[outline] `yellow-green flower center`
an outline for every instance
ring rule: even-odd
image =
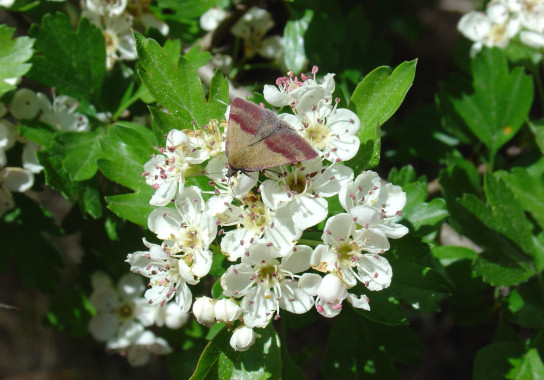
[[[313,146],[318,150],[323,150],[326,146],[328,141],[329,135],[329,129],[322,124],[316,123],[311,123],[308,127],[304,129],[304,134],[306,139],[310,141]]]

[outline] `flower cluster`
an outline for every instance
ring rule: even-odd
[[[473,57],[484,46],[490,47],[497,46],[501,48],[505,48],[511,39],[518,35],[522,43],[533,48],[542,49],[544,46],[544,1],[540,0],[492,0],[487,5],[486,12],[479,12],[473,11],[463,16],[458,24],[459,31],[466,37],[474,42],[471,52]]]
[[[135,60],[137,56],[135,43],[132,32],[133,27],[140,24],[144,28],[152,27],[160,31],[162,35],[167,35],[169,30],[168,25],[154,16],[149,7],[150,1],[128,0],[86,0],[83,7],[82,16],[88,19],[102,30],[106,46],[106,69],[111,70],[117,60]]]
[[[384,183],[375,172],[367,171],[355,176],[352,169],[342,163],[355,157],[359,148],[360,121],[356,114],[339,106],[340,99],[333,99],[334,74],[328,74],[320,81],[316,76],[318,70],[315,66],[310,75],[297,78],[291,73],[277,80],[277,86],[266,86],[264,92],[267,102],[277,106],[289,106],[292,112],[278,115],[303,137],[318,154],[316,158],[303,162],[280,166],[257,172],[237,173],[227,176],[228,160],[224,146],[228,122],[210,121],[208,125],[183,131],[172,130],[166,138],[167,144],[145,164],[143,177],[157,190],[149,203],[157,207],[148,217],[148,227],[163,243],[156,244],[143,240],[147,250],[127,255],[132,271],[149,278],[149,287],[145,294],[148,303],[165,307],[173,302],[185,312],[191,308],[198,321],[205,325],[221,322],[235,327],[231,342],[233,349],[247,350],[258,336],[252,329],[266,327],[272,319],[278,319],[282,309],[299,315],[315,308],[324,317],[333,317],[340,312],[345,299],[355,307],[370,310],[366,295],[353,293],[358,282],[372,292],[386,288],[391,284],[392,268],[383,255],[389,248],[389,238],[400,238],[409,231],[398,222],[407,197],[400,187]],[[220,280],[223,298],[198,297],[194,302],[191,287],[208,275],[215,255],[226,255],[229,265]],[[307,240],[302,234],[324,222],[321,241]],[[329,199],[335,195],[346,212],[329,217]],[[207,189],[188,185],[197,177],[206,176]]]
[[[283,62],[284,41],[282,36],[276,35],[266,36],[274,24],[271,13],[266,10],[254,6],[247,11],[233,26],[231,30],[232,34],[243,41],[243,47],[244,57],[250,59],[257,55],[274,60],[281,66]],[[211,8],[201,16],[200,21],[201,28],[207,31],[214,31],[218,26],[227,16],[227,12],[219,8]],[[228,72],[232,65],[232,57],[220,54],[216,54],[212,61],[217,67],[221,68],[223,72]]]
[[[38,144],[28,141],[18,134],[16,126],[19,120],[32,119],[37,119],[63,131],[87,131],[90,127],[87,117],[77,112],[78,102],[69,96],[53,96],[53,103],[42,93],[38,93],[26,88],[20,88],[14,94],[10,102],[7,106],[0,103],[0,215],[15,206],[11,192],[23,192],[29,190],[34,184],[34,174],[40,173],[43,169],[36,157],[36,151],[40,148]],[[14,146],[17,142],[24,143],[22,158],[22,167],[7,167],[7,158],[5,152]]]
[[[89,322],[89,330],[95,339],[106,342],[107,349],[115,352],[119,352],[126,357],[130,364],[134,366],[142,365],[148,362],[151,354],[158,355],[164,355],[171,352],[171,348],[165,340],[157,336],[150,330],[145,330],[154,324],[175,329],[184,325],[188,319],[188,313],[181,310],[177,304],[172,303],[163,308],[148,304],[142,294],[145,288],[140,277],[130,274],[123,276],[115,287],[109,277],[100,271],[92,275],[93,292],[89,300],[96,311],[96,316]]]

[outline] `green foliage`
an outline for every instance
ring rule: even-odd
[[[456,113],[476,137],[485,144],[489,151],[491,163],[499,149],[517,133],[526,119],[530,110],[533,98],[533,84],[530,77],[519,67],[509,71],[508,64],[503,52],[499,49],[483,49],[472,62],[471,69],[473,78],[471,87],[463,87],[462,81],[451,85],[456,86],[449,94],[449,99]]]
[[[413,82],[417,60],[403,63],[393,70],[389,67],[379,67],[364,77],[351,96],[350,106],[360,119],[361,123],[361,129],[359,136],[361,144],[358,154],[348,163],[356,172],[376,166],[379,162],[380,157],[381,139],[380,126],[387,121],[398,108],[404,99]]]
[[[59,93],[71,96],[82,102],[97,103],[101,94],[102,84],[105,74],[105,64],[106,54],[103,37],[99,29],[86,19],[82,18],[76,31],[72,29],[68,17],[61,12],[54,15],[48,14],[43,17],[41,26],[33,25],[29,33],[36,39],[35,48],[36,52],[32,59],[32,68],[28,76],[47,86],[56,88]]]
[[[5,81],[10,78],[14,80],[21,77],[30,70],[31,64],[26,63],[31,57],[33,53],[33,48],[34,40],[25,36],[12,39],[14,29],[10,28],[5,25],[0,25],[0,97],[8,91],[16,88],[16,86]]]

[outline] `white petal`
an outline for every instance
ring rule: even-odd
[[[347,291],[346,286],[342,280],[336,276],[332,274],[327,274],[322,280],[317,292],[318,297],[325,302],[329,303],[334,302],[340,302],[347,297]]]
[[[40,173],[44,169],[42,165],[40,165],[36,156],[36,152],[41,148],[37,143],[30,141],[23,146],[23,152],[22,157],[23,167],[28,170],[35,174]]]
[[[105,341],[109,339],[115,335],[119,326],[119,320],[115,314],[111,314],[101,314],[97,316],[90,320],[88,328],[90,332],[96,340]]]
[[[382,222],[382,216],[379,211],[371,207],[363,205],[353,207],[349,210],[349,214],[356,218],[356,223],[361,226],[365,227],[366,226],[373,226],[378,224]]]
[[[221,249],[223,253],[227,255],[229,261],[235,261],[244,256],[245,253],[253,242],[258,238],[254,233],[250,231],[245,228],[238,228],[234,230],[227,232],[223,237],[221,241]]]
[[[33,186],[34,182],[34,177],[33,173],[27,170],[22,168],[12,167],[4,167],[0,172],[0,182],[8,189],[13,192],[23,192],[29,190]]]
[[[282,258],[281,269],[288,271],[294,274],[298,273],[303,272],[310,268],[310,261],[312,254],[312,249],[308,246],[301,245],[297,245],[292,252],[288,254]]]
[[[360,145],[360,141],[358,137],[353,135],[343,134],[338,137],[340,138],[330,139],[327,145],[326,150],[329,155],[326,158],[329,162],[346,161],[354,157],[357,153]]]
[[[479,41],[488,36],[491,30],[491,22],[484,13],[478,12],[471,12],[464,15],[460,20],[457,26],[458,30],[467,38],[473,41]]]
[[[124,275],[118,282],[118,290],[120,295],[129,299],[133,299],[134,298],[139,297],[144,293],[145,287],[140,276],[137,276],[133,274],[129,273]]]
[[[246,351],[255,343],[256,335],[251,327],[243,325],[235,329],[230,340],[230,344],[232,348],[236,351],[240,351],[241,352]]]
[[[327,269],[331,269],[330,267],[335,263],[336,259],[336,254],[330,251],[328,245],[321,244],[317,246],[312,254],[311,261],[311,265],[316,267],[320,265],[320,263],[327,263]]]
[[[272,105],[277,107],[281,107],[289,104],[290,100],[289,96],[285,93],[280,91],[276,86],[269,85],[265,85],[263,90],[263,94],[266,101]]]
[[[354,174],[352,169],[347,166],[338,164],[327,167],[326,171],[323,174],[319,175],[317,179],[313,180],[313,189],[315,193],[322,197],[329,197],[338,194],[342,188],[346,188],[349,182],[353,180]]]
[[[275,210],[281,207],[292,200],[292,197],[289,196],[285,187],[280,185],[277,181],[269,179],[264,181],[259,187],[263,202],[269,209]]]
[[[343,134],[356,135],[360,128],[360,120],[356,114],[349,110],[341,108],[336,108],[327,118],[327,125],[330,129],[331,133],[336,134]]]
[[[328,202],[323,198],[315,198],[309,195],[299,195],[287,206],[289,209],[293,220],[297,228],[304,230],[319,223],[325,219],[328,213]]]
[[[390,286],[392,277],[392,268],[386,259],[379,255],[365,254],[360,259],[357,264],[358,269],[358,273],[367,288],[372,291],[377,291],[382,290]]]
[[[299,280],[298,287],[308,294],[312,296],[316,296],[320,285],[322,281],[322,277],[315,273],[304,273]]]
[[[238,264],[230,267],[227,270],[221,277],[221,286],[222,286],[224,295],[229,297],[233,296],[238,297],[245,294],[245,290],[252,281],[251,277],[253,276],[254,272],[250,265],[244,264]]]
[[[326,223],[322,237],[322,240],[326,243],[332,245],[336,245],[339,240],[346,239],[355,231],[355,223],[352,216],[348,214],[338,214],[329,218]]]
[[[293,289],[294,294],[291,294],[290,287],[283,283],[281,284],[282,294],[283,295],[279,301],[279,304],[281,308],[295,314],[302,314],[310,310],[314,304],[314,298],[307,293],[301,289],[297,288]]]
[[[365,295],[361,295],[359,298],[352,294],[348,294],[347,299],[352,305],[353,307],[365,310],[370,311],[369,300]]]
[[[353,235],[358,242],[362,250],[372,253],[382,253],[390,249],[390,245],[386,235],[381,229],[374,228],[367,229],[357,230]]]
[[[34,119],[39,111],[39,105],[37,97],[35,92],[26,88],[22,88],[17,90],[15,94],[9,107],[10,109],[10,113],[17,119]]]

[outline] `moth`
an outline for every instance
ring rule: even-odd
[[[255,104],[240,98],[235,98],[231,105],[226,140],[226,153],[228,160],[228,166],[227,178],[238,172],[244,173],[307,160],[315,158],[319,155],[306,140],[301,136],[286,122],[279,119],[272,111],[262,108]]]

